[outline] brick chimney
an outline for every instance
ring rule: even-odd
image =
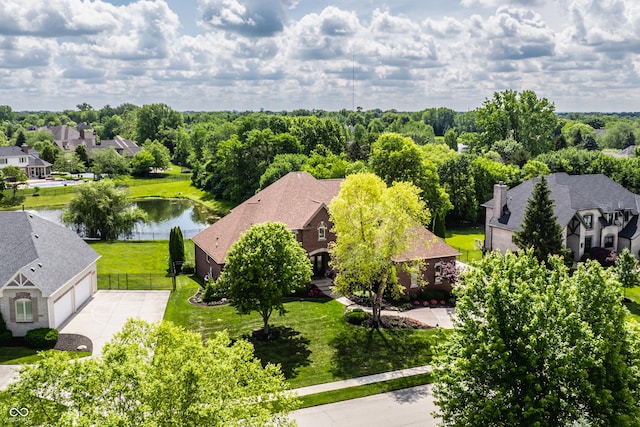
[[[493,196],[493,202],[492,219],[496,219],[496,220],[502,216],[504,207],[507,203],[507,193],[508,187],[501,180],[499,183],[494,185]]]
[[[22,144],[21,147],[22,151],[26,154],[29,154],[29,146],[26,144]]]

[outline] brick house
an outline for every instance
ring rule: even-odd
[[[328,204],[339,192],[342,179],[333,179],[319,180],[305,172],[291,172],[236,207],[227,215],[192,238],[195,245],[196,272],[201,278],[206,276],[217,278],[223,269],[227,252],[231,246],[251,225],[267,221],[284,223],[294,234],[309,256],[312,265],[314,278],[324,277],[329,271],[329,257],[328,244],[337,238],[331,231],[333,224],[329,221]],[[427,267],[423,276],[435,290],[439,288],[450,290],[450,285],[438,278],[439,262],[454,261],[459,253],[426,229],[416,231],[416,237],[411,247],[397,262],[408,262],[419,259],[426,260]],[[402,284],[408,289],[418,289],[417,278],[403,274],[400,278]]]

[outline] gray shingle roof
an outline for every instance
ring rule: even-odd
[[[44,296],[49,296],[83,270],[98,259],[99,255],[77,235],[71,230],[51,222],[31,213],[20,211],[16,212],[0,212],[0,280],[0,287],[5,286],[19,271],[42,291]]]
[[[554,211],[561,226],[566,227],[577,211],[589,209],[598,209],[604,213],[620,210],[630,210],[634,216],[640,212],[640,196],[634,194],[604,175],[600,174],[576,175],[569,175],[565,173],[555,173],[546,177],[549,188],[551,192],[550,198],[554,201]],[[507,206],[511,213],[507,220],[495,221],[490,222],[490,225],[515,231],[521,228],[527,203],[532,193],[534,185],[538,182],[540,178],[533,178],[507,191]],[[493,198],[481,205],[484,207],[493,208]]]

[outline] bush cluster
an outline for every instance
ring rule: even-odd
[[[185,261],[182,265],[181,272],[184,274],[194,274],[195,272],[195,263],[192,261]]]
[[[29,347],[35,349],[51,349],[56,345],[58,338],[59,333],[57,329],[45,328],[39,328],[28,331],[25,337],[25,344]]]
[[[13,336],[11,331],[7,329],[6,324],[3,318],[1,312],[0,315],[0,346],[4,346],[10,343],[11,340]]]
[[[345,312],[345,318],[348,323],[356,325],[360,325],[368,318],[368,314],[363,310],[358,308]]]
[[[220,280],[209,280],[206,284],[204,290],[202,294],[202,301],[206,303],[219,300],[227,296],[227,290]]]

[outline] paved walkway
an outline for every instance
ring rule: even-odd
[[[455,316],[455,309],[451,307],[438,307],[434,308],[428,307],[420,307],[409,310],[403,312],[390,310],[382,310],[380,315],[404,317],[418,321],[426,325],[434,327],[440,327],[450,329],[454,327],[453,323]],[[359,306],[347,298],[336,294],[331,291],[330,287],[332,283],[329,279],[313,283],[326,295],[330,296],[346,306],[353,308],[360,308],[369,313],[372,311],[370,307]]]
[[[431,372],[431,366],[423,366],[376,374],[339,381],[314,385],[292,390],[299,396],[302,396],[330,391],[380,382]]]

